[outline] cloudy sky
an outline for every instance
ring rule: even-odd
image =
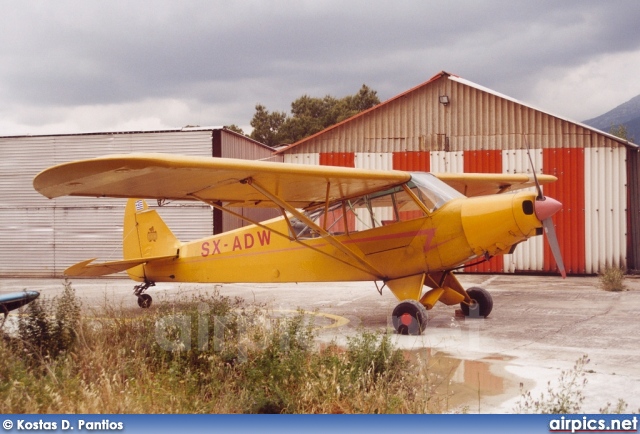
[[[66,133],[173,128],[187,125],[216,126],[236,124],[248,131],[257,102],[274,111],[289,111],[291,101],[302,95],[340,97],[355,93],[363,83],[376,90],[383,101],[419,84],[443,70],[558,115],[580,121],[600,115],[640,93],[640,0],[546,0],[526,1],[503,0],[329,1],[316,0],[88,1],[0,1],[0,135]]]

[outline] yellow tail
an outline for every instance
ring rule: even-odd
[[[125,260],[131,259],[177,255],[181,244],[166,224],[155,210],[149,210],[147,202],[141,199],[129,199],[125,209],[123,239],[123,256]],[[139,279],[144,276],[144,266],[140,265],[128,270],[130,277]]]

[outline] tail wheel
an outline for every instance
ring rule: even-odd
[[[428,320],[428,316],[426,308],[420,303],[414,300],[405,300],[396,306],[393,311],[392,318],[393,326],[398,334],[409,335],[420,335],[426,327]]]
[[[493,306],[493,300],[491,294],[483,288],[478,287],[474,287],[467,290],[467,292],[472,301],[471,306],[462,302],[460,305],[465,316],[470,317],[487,317],[491,313]]]
[[[151,306],[152,302],[152,297],[148,294],[142,294],[138,296],[138,303],[139,307],[144,308],[148,308]]]

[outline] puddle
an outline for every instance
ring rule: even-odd
[[[519,385],[522,380],[504,370],[504,362],[514,359],[510,356],[496,355],[491,355],[480,360],[465,360],[456,358],[446,353],[425,349],[418,351],[406,351],[405,356],[418,367],[425,370],[432,399],[432,407],[428,410],[439,413],[455,412],[488,413],[495,412],[496,402],[505,401],[519,394]],[[504,399],[500,399],[500,395],[505,395]]]
[[[495,355],[490,355],[483,358],[482,360],[492,360],[501,361],[510,361],[516,359],[514,358],[516,357],[499,354],[493,354]]]

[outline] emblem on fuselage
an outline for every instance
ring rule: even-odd
[[[158,237],[158,235],[154,228],[155,227],[150,227],[150,228],[147,234],[147,238],[149,242],[156,242]]]

